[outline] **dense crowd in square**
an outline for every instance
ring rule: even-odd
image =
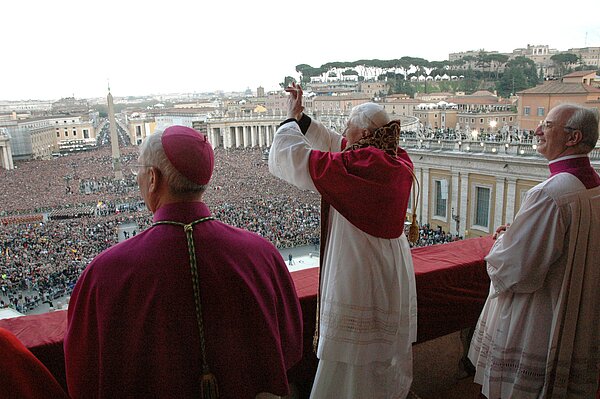
[[[137,147],[126,147],[121,149],[123,180],[114,180],[110,147],[102,147],[93,151],[69,154],[49,160],[19,161],[14,170],[0,170],[3,189],[0,195],[0,306],[11,306],[20,311],[27,312],[42,303],[69,294],[81,272],[95,255],[119,241],[118,228],[120,224],[135,225],[134,230],[142,231],[151,225],[152,217],[140,197],[135,177],[130,169],[137,160]],[[300,190],[271,176],[261,149],[228,149],[216,148],[215,174],[203,198],[216,218],[228,224],[252,231],[263,236],[280,248],[319,244],[320,232],[320,200],[316,193]],[[452,241],[457,238],[438,230],[422,226],[420,246]]]

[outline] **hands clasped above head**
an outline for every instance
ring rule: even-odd
[[[289,94],[287,106],[287,118],[295,118],[297,121],[301,118],[304,107],[302,104],[303,91],[300,85],[293,82],[284,90]]]

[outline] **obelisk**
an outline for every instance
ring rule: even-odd
[[[110,92],[110,86],[108,89],[107,103],[108,101],[108,111],[111,142],[112,152],[112,160],[113,168],[115,176],[115,180],[123,180],[123,173],[121,167],[120,154],[116,124],[114,112],[114,107],[112,94]]]

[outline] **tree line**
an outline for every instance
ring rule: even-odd
[[[450,91],[463,91],[469,94],[478,90],[495,90],[500,96],[507,97],[529,88],[534,87],[544,79],[542,72],[530,58],[519,56],[512,58],[504,54],[489,52],[482,50],[476,56],[468,55],[456,60],[432,61],[415,57],[405,57],[390,60],[366,59],[349,62],[329,62],[316,68],[306,64],[298,64],[295,69],[301,76],[301,84],[305,85],[310,82],[310,78],[328,73],[334,68],[344,69],[343,75],[358,75],[358,81],[365,80],[359,72],[360,68],[373,67],[388,70],[377,77],[388,82],[389,92],[384,94],[404,93],[412,96],[417,92]],[[556,77],[578,70],[597,69],[583,63],[580,57],[569,52],[551,55]],[[444,81],[411,82],[412,76],[437,76],[459,77],[459,79]],[[285,87],[295,80],[292,76],[286,76],[280,86]]]

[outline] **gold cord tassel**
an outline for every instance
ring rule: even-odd
[[[219,399],[219,394],[217,381],[215,375],[211,373],[206,373],[201,376],[201,399]]]
[[[420,195],[420,186],[417,178],[413,170],[409,168],[409,172],[411,173],[413,181],[413,191],[416,187],[416,194],[414,198],[414,202],[412,210],[412,220],[411,224],[409,228],[408,237],[408,241],[412,244],[416,244],[419,239],[420,234],[419,227],[417,220],[417,211],[418,203]]]
[[[162,225],[174,225],[183,227],[186,237],[188,246],[189,260],[192,278],[192,284],[194,292],[195,307],[197,319],[200,344],[200,350],[202,366],[202,374],[200,378],[200,397],[203,399],[219,399],[219,393],[217,381],[215,374],[211,374],[207,361],[202,313],[200,295],[200,284],[198,276],[197,263],[193,235],[193,225],[215,219],[211,216],[199,219],[189,224],[185,224],[173,221],[160,221],[156,222],[151,226]]]
[[[419,238],[419,227],[416,220],[416,215],[414,212],[412,215],[412,222],[409,228],[409,234],[408,238],[409,242],[413,243],[413,244],[417,242]]]

